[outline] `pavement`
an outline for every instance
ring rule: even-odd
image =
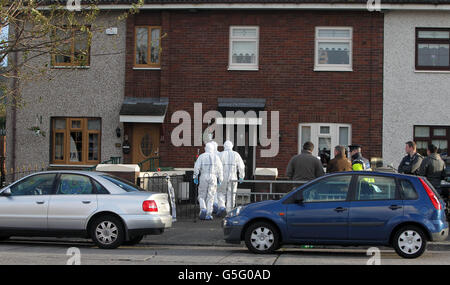
[[[243,242],[239,245],[226,243],[223,238],[222,219],[217,218],[212,221],[204,221],[196,219],[180,220],[174,222],[171,228],[165,230],[164,234],[158,235],[148,235],[136,246],[151,246],[155,245],[174,246],[203,246],[208,247],[212,246],[219,247],[230,247],[245,248],[245,244]],[[434,251],[450,251],[450,235],[444,242],[429,242],[427,246],[427,250]],[[12,240],[51,241],[56,241],[55,238],[31,238],[13,237]],[[344,249],[358,249],[358,247],[326,246],[314,246],[314,248],[321,249],[331,249],[335,250]],[[69,242],[87,242],[91,243],[91,240],[81,239],[68,239],[64,238],[63,240]],[[298,246],[285,246],[288,248],[300,247]],[[59,243],[63,239],[56,239]],[[364,247],[359,247],[360,249]]]
[[[223,230],[221,226],[222,220],[217,218],[212,221],[190,220],[179,220],[173,223],[172,228],[167,229],[162,235],[158,235],[146,236],[140,244],[147,245],[165,245],[180,246],[184,245],[195,246],[215,246],[238,247],[246,247],[242,241],[241,245],[230,244],[226,243],[223,238]],[[445,241],[439,242],[429,242],[427,246],[427,250],[436,251],[450,251],[450,235]],[[329,246],[314,246],[313,248],[336,249],[344,248],[349,249],[353,247]]]

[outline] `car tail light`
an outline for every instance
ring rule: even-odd
[[[442,207],[440,202],[437,196],[436,195],[426,182],[421,178],[419,178],[430,199],[432,203],[436,210],[442,210]]]
[[[153,200],[148,200],[144,201],[142,206],[143,210],[143,211],[148,212],[158,212],[158,208],[156,202]]]

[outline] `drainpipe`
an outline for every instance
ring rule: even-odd
[[[15,52],[13,58],[13,74],[12,89],[13,87],[12,94],[13,95],[12,102],[12,147],[11,145],[12,153],[12,169],[14,169],[12,176],[12,181],[16,180],[15,179],[16,161],[16,154],[17,132],[17,99],[19,86],[18,73],[17,69],[18,67],[18,52]],[[15,29],[16,38],[18,37],[17,32]]]

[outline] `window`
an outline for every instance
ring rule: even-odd
[[[314,71],[352,71],[352,27],[316,27],[315,44],[315,64]]]
[[[65,67],[76,66],[81,67],[90,65],[90,38],[89,31],[83,30],[80,28],[74,28],[70,29],[66,28],[62,28],[55,31],[53,35],[54,40],[61,43],[55,48],[54,54],[53,52],[52,57],[52,67]]]
[[[333,150],[336,145],[348,146],[351,142],[351,125],[345,124],[317,123],[309,123],[305,124],[300,124],[299,129],[300,142],[299,147],[299,152],[301,151],[304,143],[310,140],[314,145],[314,149],[313,153],[315,156],[319,156],[324,167],[326,167],[328,163],[334,156],[334,152]]]
[[[42,174],[38,175],[35,175],[25,179],[10,187],[11,192],[12,196],[38,195],[50,195],[52,192],[54,180],[56,176],[55,174]]]
[[[249,26],[232,26],[230,29],[229,62],[229,70],[258,70],[259,36],[259,27]]]
[[[396,182],[394,178],[388,177],[375,176],[371,176],[359,175],[358,178],[356,196],[356,201],[379,200],[392,200],[396,199]]]
[[[101,121],[100,119],[96,118],[52,118],[52,155],[51,162],[57,164],[96,164],[100,162]]]
[[[450,28],[446,29],[440,28],[416,28],[416,70],[450,70]]]
[[[160,68],[161,64],[160,62],[161,50],[161,26],[136,26],[135,29],[135,67],[154,68]]]
[[[101,185],[101,184],[94,180],[92,180],[94,185],[96,189],[96,193],[99,194],[110,194],[108,190],[106,190],[106,188]]]
[[[346,201],[349,187],[352,176],[348,175],[343,176],[336,176],[328,178],[323,179],[316,183],[310,186],[303,191],[303,196],[304,202],[327,202],[342,201]]]
[[[438,148],[438,153],[443,154],[448,154],[448,146],[450,142],[450,126],[414,126],[414,140],[417,145],[417,151],[424,156],[428,155],[427,154],[427,148],[429,143],[435,144]]]
[[[409,181],[405,180],[401,180],[401,184],[403,192],[403,199],[408,200],[414,200],[418,199],[418,195],[412,184]]]
[[[56,192],[57,195],[83,195],[94,194],[94,190],[93,186],[89,177],[84,176],[80,175],[68,174],[61,174],[58,188]]]
[[[133,192],[146,191],[129,182],[124,180],[117,177],[106,175],[104,175],[101,177],[111,182],[122,189],[127,192]]]

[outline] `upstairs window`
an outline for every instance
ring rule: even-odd
[[[53,32],[53,39],[57,44],[52,55],[52,67],[82,67],[90,65],[90,41],[91,37],[88,28],[82,28],[78,27],[70,28],[64,27]]]
[[[232,26],[230,29],[229,62],[229,70],[258,70],[259,36],[259,27],[253,26]]]
[[[416,70],[450,70],[450,28],[416,28]]]
[[[352,27],[316,27],[315,44],[315,62],[314,71],[352,71]]]
[[[134,65],[135,67],[152,68],[160,68],[161,64],[160,60],[161,52],[161,26],[137,26],[135,29],[135,60]]]

